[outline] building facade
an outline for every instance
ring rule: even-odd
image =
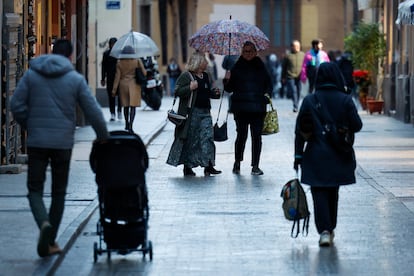
[[[384,80],[383,89],[385,104],[385,109],[387,114],[407,123],[414,123],[414,43],[414,15],[411,11],[414,9],[414,1],[385,1],[381,1],[384,16],[383,21],[387,44],[387,54],[384,69]],[[408,3],[412,5],[410,10],[411,14],[411,22],[398,23],[399,7],[402,2]]]
[[[2,33],[0,40],[2,46],[1,67],[1,77],[2,82],[1,89],[0,116],[1,120],[0,135],[1,140],[0,165],[9,165],[17,162],[18,155],[25,152],[25,134],[14,121],[9,110],[9,102],[18,81],[27,68],[29,61],[39,55],[50,52],[56,38],[66,38],[71,40],[75,49],[71,60],[77,70],[86,76],[88,72],[88,40],[86,20],[88,15],[87,10],[88,0],[67,1],[63,0],[58,1],[52,0],[5,0],[0,2],[1,17],[0,26]],[[79,126],[85,124],[80,110],[77,118]]]
[[[381,23],[387,43],[387,54],[384,66],[384,80],[381,85],[385,102],[385,113],[407,123],[414,123],[413,67],[414,51],[413,42],[414,32],[412,24],[395,24],[398,14],[399,4],[406,1],[380,0],[212,0],[207,1],[193,0],[124,0],[120,1],[98,0],[18,0],[5,0],[0,3],[2,56],[1,117],[2,126],[0,132],[2,150],[0,155],[1,165],[16,162],[16,153],[25,149],[17,149],[13,145],[24,142],[24,138],[13,124],[12,119],[7,110],[7,99],[11,96],[20,76],[24,73],[30,60],[41,54],[49,53],[56,38],[68,38],[73,42],[75,49],[72,61],[77,70],[85,75],[93,92],[100,90],[100,77],[102,54],[110,37],[119,37],[131,30],[147,34],[156,42],[160,49],[158,60],[160,73],[165,75],[168,60],[174,56],[183,67],[193,49],[187,45],[188,38],[202,26],[212,21],[229,18],[241,20],[257,25],[269,38],[271,42],[269,49],[260,53],[261,58],[274,52],[280,59],[289,47],[291,40],[296,39],[300,40],[304,51],[310,50],[310,41],[315,38],[322,38],[325,42],[325,51],[343,50],[345,36],[351,32],[359,20]],[[82,114],[78,114],[78,125],[85,124]],[[216,63],[220,65],[223,57],[216,55]],[[219,78],[224,73],[219,65]],[[19,143],[15,143],[14,139],[19,139]]]

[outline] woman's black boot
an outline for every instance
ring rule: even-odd
[[[186,176],[194,176],[196,175],[194,171],[193,172],[192,168],[185,166],[184,167],[183,172],[185,177]]]
[[[129,107],[124,107],[124,111],[125,125],[125,130],[128,131],[129,131],[130,127],[129,116]]]
[[[217,170],[215,169],[211,163],[211,161],[208,167],[205,167],[204,171],[204,175],[207,176],[213,175],[220,174],[223,172],[219,170]]]
[[[134,133],[133,128],[133,124],[135,117],[136,112],[136,108],[134,107],[130,107],[129,122],[129,127],[128,131],[131,133]]]

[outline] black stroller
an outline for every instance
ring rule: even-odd
[[[148,167],[148,155],[144,144],[139,136],[125,131],[111,131],[109,140],[104,143],[94,143],[92,149],[90,157],[90,164],[92,169],[96,175],[96,182],[98,186],[99,210],[100,217],[97,223],[97,233],[99,236],[99,242],[94,242],[94,262],[96,262],[99,255],[106,252],[110,261],[111,251],[124,255],[128,254],[134,251],[142,251],[144,260],[147,253],[152,261],[152,243],[148,240],[147,235],[149,213],[147,191],[145,179],[145,172]],[[106,242],[106,249],[102,249],[102,241]]]

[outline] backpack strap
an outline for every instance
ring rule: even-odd
[[[302,230],[302,235],[306,237],[307,236],[308,236],[309,223],[310,217],[311,216],[307,216],[304,220],[304,222]]]
[[[291,237],[293,238],[297,238],[300,232],[300,219],[296,219],[298,220],[294,220],[291,231]],[[304,237],[308,236],[308,232],[309,226],[310,216],[307,216],[304,220],[302,227],[302,236],[304,236]],[[296,229],[296,233],[294,233],[295,231],[295,227]]]
[[[300,232],[300,221],[301,220],[297,219],[295,220],[294,220],[291,231],[291,237],[293,238],[297,238]],[[294,234],[295,227],[296,225],[296,233]]]
[[[293,238],[297,238],[300,232],[300,216],[301,215],[297,214],[297,218],[294,220],[291,231],[291,237]],[[310,214],[308,213],[306,217],[304,219],[302,227],[302,234],[303,236],[307,236],[309,227]],[[298,189],[298,194],[300,194],[300,190],[301,191],[305,194],[305,193],[301,185],[300,184],[299,179],[297,185],[296,189]],[[301,203],[300,201],[301,197],[299,196],[298,197],[296,209],[298,210]],[[296,233],[294,233],[295,231],[295,225],[296,227]],[[307,202],[304,203],[306,203],[306,207],[307,206]],[[306,197],[305,196],[305,201],[306,201]],[[297,171],[296,174],[298,174]]]

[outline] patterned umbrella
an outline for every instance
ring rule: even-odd
[[[270,42],[266,35],[256,26],[239,20],[232,20],[230,16],[230,19],[215,21],[202,26],[194,35],[192,35],[188,41],[189,45],[195,49],[204,52],[208,52],[221,55],[239,55],[242,45],[247,41],[253,42],[256,46],[257,50],[263,50],[269,47]]]
[[[110,55],[116,58],[138,58],[142,57],[155,56],[159,55],[159,49],[153,40],[148,36],[142,33],[131,31],[130,32],[120,37],[112,47]],[[129,45],[131,47],[124,48]]]

